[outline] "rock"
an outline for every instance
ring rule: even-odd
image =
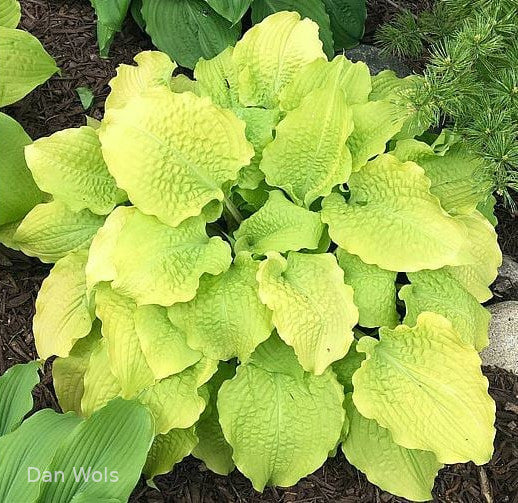
[[[482,351],[481,356],[483,364],[501,367],[518,375],[518,301],[507,301],[487,306],[492,315],[489,331],[490,345]]]
[[[361,44],[354,48],[346,51],[346,56],[353,61],[364,61],[370,69],[372,75],[375,75],[381,71],[387,69],[392,70],[400,77],[404,77],[409,75],[413,72],[404,63],[395,57],[390,55],[382,54],[379,48],[371,45]]]
[[[503,255],[503,261],[498,273],[498,276],[492,287],[495,294],[502,297],[507,296],[518,290],[518,263],[510,257],[506,255]]]

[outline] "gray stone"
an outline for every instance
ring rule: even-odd
[[[400,77],[404,77],[409,75],[413,72],[404,63],[394,56],[386,55],[381,53],[380,49],[374,46],[365,44],[361,44],[354,48],[346,51],[346,56],[353,61],[364,61],[370,69],[372,75],[375,75],[381,71],[387,69],[392,70]]]
[[[518,289],[518,263],[508,256],[504,254],[502,264],[499,269],[498,276],[492,287],[496,295],[503,296],[507,295]]]
[[[488,307],[492,315],[489,331],[490,344],[481,354],[483,364],[501,367],[518,375],[518,301],[508,301],[495,304]]]

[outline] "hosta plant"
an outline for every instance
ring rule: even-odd
[[[398,98],[397,90],[412,85],[414,77],[402,80],[389,71],[372,77],[365,63],[352,63],[341,55],[328,62],[315,23],[284,11],[270,16],[247,32],[236,46],[196,65],[195,80],[171,76],[175,66],[163,52],[144,52],[136,56],[137,66],[122,65],[112,82],[105,115],[98,129],[86,126],[58,132],[26,148],[26,159],[37,184],[53,198],[28,213],[13,237],[23,252],[56,264],[39,292],[33,330],[40,358],[58,355],[53,368],[56,393],[63,409],[88,417],[114,397],[137,400],[148,407],[155,420],[155,439],[143,471],[148,478],[167,471],[190,452],[217,473],[227,474],[237,466],[260,492],[267,485],[290,486],[319,467],[339,444],[348,459],[380,487],[413,500],[429,500],[435,475],[443,464],[466,462],[485,463],[492,457],[495,409],[477,352],[487,345],[488,312],[479,303],[487,300],[501,257],[492,224],[475,208],[487,198],[487,188],[473,183],[474,160],[444,134],[429,145],[414,137],[423,132],[413,110]]]
[[[324,45],[324,50],[330,58],[337,51],[356,46],[363,34],[366,11],[365,0],[244,0],[90,0],[97,14],[97,33],[100,52],[102,56],[108,56],[109,49],[115,34],[119,31],[129,11],[139,26],[148,33],[156,46],[184,67],[193,68],[201,57],[212,58],[229,45],[234,45],[241,35],[242,24],[256,24],[269,15],[284,10],[291,10],[299,12],[301,16],[310,18],[319,25],[320,37]]]

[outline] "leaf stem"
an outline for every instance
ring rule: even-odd
[[[225,206],[237,223],[238,225],[243,221],[243,217],[242,215],[238,209],[230,199],[226,196],[224,198],[224,202]]]

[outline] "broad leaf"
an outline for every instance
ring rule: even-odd
[[[97,16],[97,38],[101,57],[108,57],[110,47],[116,33],[120,31],[124,20],[127,14],[131,0],[90,0]]]
[[[428,311],[440,314],[451,321],[453,328],[464,342],[471,345],[480,351],[489,344],[488,332],[490,313],[463,287],[461,283],[446,270],[442,269],[435,271],[423,271],[407,274],[412,284],[403,286],[399,293],[399,297],[405,301],[406,311],[404,323],[410,326],[415,325],[418,316],[421,312]]]
[[[389,430],[381,427],[373,420],[363,417],[355,407],[350,394],[347,394],[344,405],[350,423],[348,433],[342,444],[342,449],[348,461],[361,471],[365,473],[370,482],[391,493],[415,501],[428,501],[432,499],[431,491],[438,471],[442,466],[432,452],[413,449],[407,449],[397,444],[393,440]]]
[[[364,32],[364,25],[367,14],[365,4],[365,0],[322,0],[330,17],[330,23],[334,38],[335,50],[340,50],[350,48],[356,46],[362,37]]]
[[[101,147],[96,131],[87,125],[82,127],[66,129],[35,141],[25,149],[26,160],[34,178],[40,188],[68,206],[73,211],[77,212],[86,208],[97,214],[101,215],[110,213],[121,198],[114,179],[108,171],[102,156]]]
[[[0,176],[3,181],[0,185],[0,199],[2,203],[0,211],[0,226],[21,220],[32,208],[43,200],[43,194],[36,185],[28,168],[24,156],[24,147],[30,144],[32,140],[25,132],[19,123],[5,114],[0,113],[0,149],[2,153],[0,160]]]
[[[261,263],[257,277],[259,284],[259,297],[273,312],[273,322],[280,337],[293,348],[303,368],[318,375],[322,374],[331,363],[343,357],[347,352],[353,339],[352,328],[358,321],[358,311],[353,302],[353,289],[344,283],[343,272],[338,265],[334,256],[330,254],[304,254],[290,251],[287,259],[274,252],[268,254],[268,258]]]
[[[343,269],[345,282],[353,288],[354,294],[354,302],[359,312],[359,324],[364,327],[370,327],[387,326],[392,328],[399,323],[399,316],[396,309],[396,279],[397,273],[382,269],[377,266],[364,263],[358,256],[350,254],[339,248],[336,253],[339,265]]]
[[[3,70],[0,74],[0,107],[12,104],[21,99],[36,87],[44,82],[58,70],[54,61],[34,36],[25,31],[0,26],[0,66]]]
[[[215,12],[206,2],[199,0],[142,0],[142,15],[146,25],[146,31],[151,37],[155,46],[167,54],[181,65],[190,68],[194,67],[200,57],[209,58],[213,57],[230,45],[234,45],[240,35],[240,24],[233,25],[227,20]]]
[[[217,360],[227,360],[236,356],[242,361],[246,361],[257,345],[266,340],[272,331],[271,312],[261,302],[258,295],[259,285],[256,278],[259,265],[247,252],[238,255],[228,270],[217,276],[205,276],[201,278],[200,285],[195,298],[188,303],[178,303],[169,308],[169,316],[173,324],[179,327],[186,337],[189,346],[200,351],[208,357]]]
[[[164,222],[174,227],[189,217],[199,215],[203,207],[213,199],[224,200],[223,184],[236,179],[241,167],[247,165],[254,154],[252,146],[245,139],[245,124],[229,111],[218,108],[205,98],[200,98],[190,93],[174,93],[163,87],[157,87],[133,99],[123,109],[111,109],[105,118],[100,132],[103,154],[109,169],[120,187],[126,190],[131,201],[145,213],[154,215]]]
[[[35,361],[24,364],[17,364],[7,370],[0,378],[0,437],[9,433],[16,429],[21,423],[24,416],[32,409],[33,405],[32,390],[39,381],[38,371],[40,364]]]
[[[277,337],[272,337],[257,349],[253,359],[238,368],[236,377],[223,383],[219,392],[217,405],[224,436],[233,449],[233,458],[239,470],[249,478],[256,490],[262,491],[266,485],[290,486],[322,465],[329,452],[337,443],[344,420],[344,412],[342,408],[343,391],[330,369],[320,376],[304,373],[292,351]],[[272,367],[279,370],[271,371]]]
[[[347,181],[351,172],[351,156],[346,142],[353,129],[352,113],[346,102],[345,94],[340,87],[337,79],[333,79],[323,88],[312,91],[303,101],[299,107],[289,112],[276,128],[275,139],[264,148],[260,169],[265,173],[267,184],[283,188],[296,204],[308,206],[319,197],[328,195],[334,186]]]
[[[253,0],[205,0],[212,8],[222,16],[230,21],[234,24],[241,20],[241,19],[250,6]]]
[[[266,202],[258,211],[242,222],[234,234],[236,242],[233,248],[237,251],[246,250],[255,254],[264,254],[270,251],[276,251],[282,253],[290,250],[297,251],[304,248],[317,249],[324,227],[318,214],[296,205],[287,199],[281,191],[271,191]]]
[[[8,28],[16,28],[20,22],[21,16],[21,8],[20,4],[18,0],[3,0],[2,4],[0,4],[0,26]]]
[[[36,301],[36,310],[33,322],[33,328],[36,348],[41,359],[46,359],[54,355],[66,357],[76,341],[88,335],[92,327],[92,322],[94,318],[94,309],[86,294],[86,284],[85,269],[87,253],[84,249],[58,260],[48,276],[43,282]]]
[[[275,108],[278,103],[278,96],[283,87],[290,82],[297,71],[305,64],[319,58],[325,58],[322,48],[322,44],[318,37],[318,25],[308,19],[300,20],[300,15],[295,12],[280,12],[270,16],[260,23],[251,28],[236,45],[233,54],[233,61],[237,68],[239,84],[239,97],[242,105]]]
[[[481,372],[479,355],[473,347],[462,342],[449,321],[436,313],[423,313],[418,317],[416,327],[401,325],[393,329],[380,328],[380,340],[364,336],[358,343],[357,350],[367,353],[367,359],[353,377],[353,400],[360,413],[367,418],[376,420],[380,426],[389,429],[395,442],[405,448],[432,451],[441,463],[449,464],[472,461],[479,465],[488,462],[493,452],[495,405],[488,393],[488,382]]]
[[[345,393],[353,391],[352,378],[354,374],[360,367],[365,358],[365,354],[357,351],[356,349],[358,341],[354,340],[346,356],[340,360],[333,362],[332,367],[333,371],[335,374],[339,383],[343,386]]]
[[[402,163],[395,157],[389,154],[379,156],[350,177],[348,184],[351,194],[347,203],[340,194],[332,194],[323,201],[322,220],[329,225],[329,233],[334,242],[349,253],[357,255],[367,264],[375,264],[386,270],[411,272],[423,269],[437,269],[446,265],[459,265],[469,260],[463,247],[467,244],[467,230],[462,222],[449,216],[441,207],[437,198],[429,192],[430,181],[419,166],[412,162]]]
[[[57,201],[39,204],[30,211],[20,224],[13,238],[19,248],[27,255],[37,257],[42,261],[53,263],[71,253],[88,248],[94,235],[103,224],[104,217],[96,215],[85,209],[79,212],[74,212],[61,202]]]

